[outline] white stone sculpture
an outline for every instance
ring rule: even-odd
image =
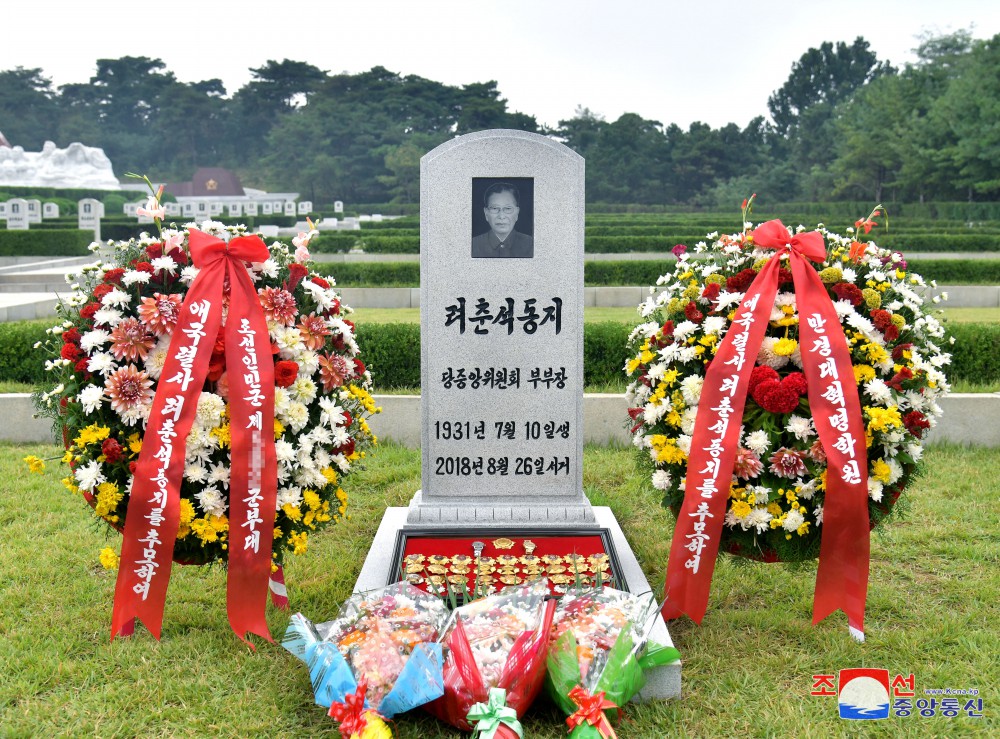
[[[52,141],[46,141],[41,152],[25,152],[23,147],[15,146],[10,148],[0,147],[0,186],[80,188],[117,190],[121,187],[114,174],[111,162],[102,149],[75,142],[63,149],[58,148]]]

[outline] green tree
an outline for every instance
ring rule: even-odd
[[[44,76],[40,68],[27,69],[19,66],[12,70],[0,71],[0,129],[11,144],[23,146],[27,150],[40,150],[45,139],[57,139],[57,107],[50,79]]]

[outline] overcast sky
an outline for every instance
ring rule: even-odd
[[[535,115],[541,124],[555,125],[582,105],[612,121],[625,111],[686,128],[694,120],[717,127],[732,121],[742,126],[757,115],[767,115],[766,98],[788,78],[792,64],[811,46],[864,36],[880,58],[899,66],[914,59],[911,53],[921,33],[942,33],[971,27],[977,39],[1000,34],[1000,2],[993,0],[844,0],[837,2],[758,0],[647,1],[445,0],[279,0],[270,4],[177,0],[160,2],[4,2],[0,14],[0,69],[41,67],[56,85],[89,80],[97,59],[130,55],[161,58],[180,80],[188,82],[219,77],[231,94],[250,79],[249,69],[272,59],[307,61],[329,72],[362,72],[376,65],[454,85],[495,79],[511,109]]]

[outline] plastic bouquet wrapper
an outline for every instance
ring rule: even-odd
[[[282,640],[285,648],[308,665],[317,704],[327,707],[348,703],[348,698],[364,686],[362,707],[376,711],[384,717],[390,717],[440,697],[443,693],[442,674],[442,647],[436,640],[448,617],[448,611],[442,600],[402,581],[376,591],[356,594],[346,601],[335,620],[315,625],[299,613],[294,615]]]
[[[494,723],[492,717],[500,714],[521,716],[540,691],[544,678],[549,633],[555,609],[555,602],[548,599],[549,583],[543,579],[528,584],[507,588],[500,592],[456,609],[440,639],[446,651],[443,673],[444,695],[425,706],[431,714],[460,729],[471,731],[475,722],[483,737],[500,737],[516,736],[507,722]],[[491,689],[506,691],[503,695]]]
[[[652,594],[635,595],[610,588],[599,588],[565,596],[556,610],[550,634],[546,688],[553,699],[569,716],[570,735],[581,739],[616,736],[606,713],[621,708],[636,695],[645,683],[645,669],[678,661],[680,655],[676,649],[648,642],[648,636],[659,610]]]

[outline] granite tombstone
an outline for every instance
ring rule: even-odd
[[[7,230],[29,230],[28,207],[27,200],[16,198],[7,201]]]

